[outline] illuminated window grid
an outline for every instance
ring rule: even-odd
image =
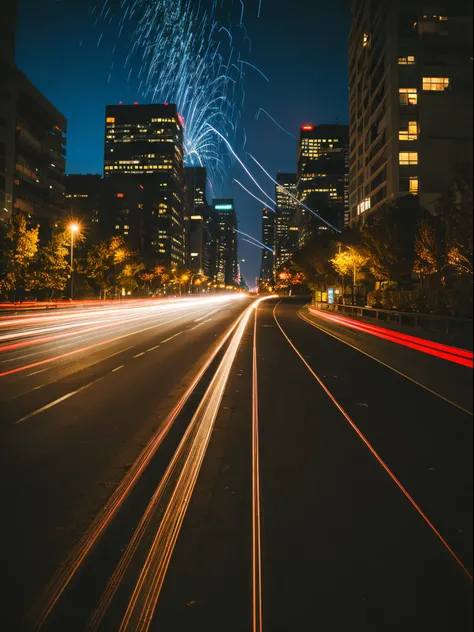
[[[400,88],[399,91],[400,100],[400,104],[403,106],[413,105],[417,105],[418,101],[418,93],[416,88]]]
[[[401,65],[415,65],[416,61],[415,56],[411,55],[409,56],[399,57],[398,60],[398,64]]]
[[[409,121],[407,129],[401,129],[399,132],[399,141],[414,141],[418,140],[418,123],[415,121]]]
[[[417,165],[418,163],[418,152],[400,152],[399,155],[399,164],[402,165]]]
[[[445,78],[437,77],[423,77],[422,82],[423,87],[423,91],[444,91],[449,88],[450,82],[449,78],[443,77]]]
[[[419,178],[416,176],[411,176],[409,180],[409,190],[411,194],[416,195],[419,193]]]

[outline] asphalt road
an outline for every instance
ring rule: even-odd
[[[2,620],[5,630],[59,632],[156,630],[254,632],[429,630],[465,631],[472,625],[472,368],[313,315],[299,301],[270,299],[259,302],[229,296],[172,301],[0,318],[0,370],[2,515],[1,530],[4,577]]]

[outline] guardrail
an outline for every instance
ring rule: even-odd
[[[317,308],[322,310],[343,313],[368,318],[387,323],[396,323],[401,326],[405,325],[408,326],[420,327],[436,331],[442,331],[448,334],[456,333],[459,334],[471,334],[473,329],[473,323],[472,319],[406,312],[358,306],[337,304],[331,304],[319,302],[314,302],[313,305]]]

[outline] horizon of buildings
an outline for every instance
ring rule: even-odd
[[[349,36],[349,126],[331,122],[300,127],[294,173],[276,174],[276,213],[262,212],[263,242],[271,249],[262,253],[261,278],[270,282],[285,263],[317,233],[363,224],[369,214],[404,195],[416,195],[424,207],[433,210],[439,197],[449,188],[457,168],[472,162],[472,6],[465,0],[441,0],[431,11],[410,0],[371,2],[364,0],[352,3],[353,20]],[[39,226],[42,241],[56,224],[66,221],[71,210],[86,220],[90,240],[119,235],[148,261],[172,267],[185,267],[225,285],[241,281],[237,239],[237,217],[233,200],[206,201],[206,169],[184,166],[183,122],[174,104],[107,105],[104,123],[104,174],[66,174],[67,120],[14,65],[17,0],[4,7],[0,44],[1,89],[0,94],[0,226],[14,212],[24,213],[30,224]],[[300,202],[323,218],[323,222],[300,206]]]

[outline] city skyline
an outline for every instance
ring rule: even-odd
[[[263,4],[260,20],[247,7],[246,20],[252,42],[252,62],[271,80],[268,84],[258,72],[248,67],[246,80],[248,93],[242,125],[247,135],[247,148],[275,178],[277,172],[294,172],[296,167],[297,137],[301,126],[308,123],[348,123],[348,98],[347,43],[350,21],[349,3],[343,0],[332,4],[330,8],[311,2],[304,2],[301,7],[308,19],[301,24],[298,15],[285,3]],[[24,0],[20,2],[17,38],[17,63],[30,79],[68,119],[67,173],[102,173],[103,153],[104,114],[106,105],[141,102],[136,83],[128,79],[128,73],[117,67],[109,84],[108,79],[113,58],[105,43],[97,45],[100,33],[83,2],[58,3],[47,0],[49,13],[30,0]],[[231,181],[233,176],[252,188],[252,184],[238,164],[233,166],[224,189],[211,191],[209,197],[231,197],[235,199],[242,230],[261,238],[261,206]],[[252,285],[260,272],[261,256],[258,250],[239,239],[245,279]],[[274,185],[257,169],[252,169],[263,188],[274,198]],[[281,130],[262,111],[256,119],[261,107],[296,138],[291,137]],[[246,159],[242,141],[235,148],[244,163]],[[54,27],[47,17],[53,10],[55,17]],[[80,83],[90,88],[78,91],[73,88]],[[294,22],[294,30],[285,28],[288,22]],[[323,97],[318,86],[323,84],[326,88]],[[266,44],[269,37],[275,43],[270,48]],[[288,88],[281,91],[282,80]]]
[[[473,199],[473,0],[439,0],[435,7],[409,0],[163,0],[9,0],[0,13],[0,407],[2,503],[6,518],[0,524],[6,582],[1,619],[6,632],[228,632],[465,631],[472,629],[474,280]]]

